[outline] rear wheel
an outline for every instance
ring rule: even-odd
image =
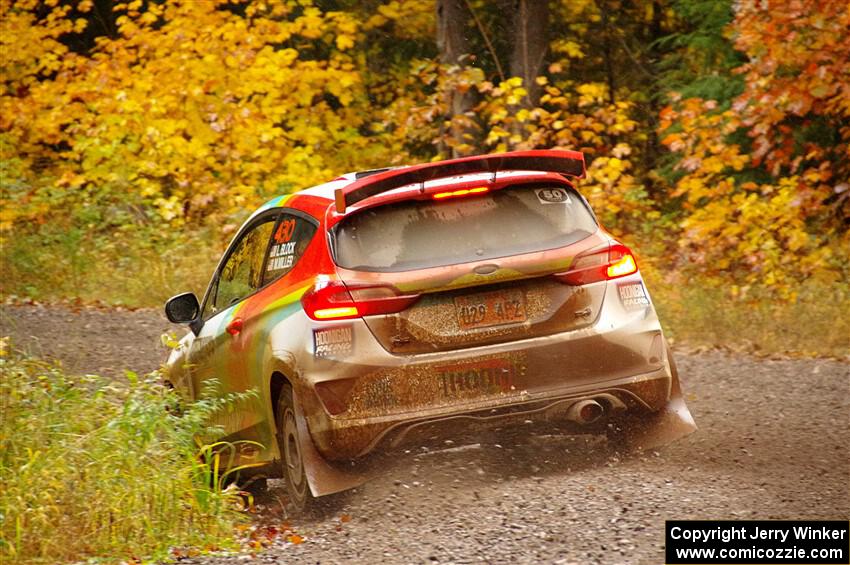
[[[281,459],[282,471],[290,501],[294,509],[298,511],[305,509],[312,499],[306,475],[298,433],[292,389],[289,385],[285,385],[278,399],[277,435]]]

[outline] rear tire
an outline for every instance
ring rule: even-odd
[[[253,478],[245,481],[244,485],[241,485],[243,490],[255,496],[264,495],[268,490],[267,478]]]
[[[292,387],[285,384],[278,399],[277,436],[281,459],[282,473],[291,505],[294,510],[300,512],[309,506],[313,499],[307,480],[298,433]]]

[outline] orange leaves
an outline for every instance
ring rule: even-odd
[[[756,144],[758,156],[775,176],[782,170],[797,172],[805,162],[796,160],[800,133],[797,127],[786,129],[796,118],[818,116],[823,123],[820,127],[841,129],[840,125],[850,120],[850,91],[845,86],[850,78],[850,36],[845,32],[850,26],[850,12],[845,1],[837,0],[823,0],[816,2],[772,2],[769,7],[756,4],[743,4],[736,15],[735,27],[738,33],[735,46],[749,56],[749,61],[739,69],[745,76],[746,89],[735,103]],[[833,162],[850,140],[846,131],[831,158]],[[846,179],[850,172],[850,167],[844,166],[841,173]]]
[[[298,534],[292,526],[285,522],[280,524],[272,524],[264,525],[248,524],[237,526],[237,530],[240,538],[240,543],[244,549],[254,552],[258,552],[270,546],[279,540],[294,545],[299,545],[305,542],[306,538]]]

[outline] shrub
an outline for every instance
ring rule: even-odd
[[[172,547],[212,548],[230,546],[235,524],[242,520],[241,500],[235,489],[222,489],[219,481],[210,482],[211,467],[200,459],[197,437],[209,437],[214,431],[205,426],[211,414],[239,398],[214,399],[211,395],[179,412],[179,396],[159,383],[156,373],[141,378],[128,371],[126,381],[119,382],[95,376],[69,377],[58,367],[37,360],[0,358],[0,527],[0,560],[34,563],[66,562],[96,557],[111,559],[163,559]]]

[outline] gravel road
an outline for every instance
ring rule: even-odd
[[[287,516],[279,481],[260,499],[259,528],[278,527],[287,522],[304,541],[296,544],[277,535],[268,549],[256,555],[196,558],[181,563],[212,565],[223,563],[476,563],[663,563],[664,519],[850,519],[850,364],[825,359],[773,360],[711,352],[676,355],[688,403],[700,431],[663,449],[644,453],[617,454],[601,437],[534,436],[522,433],[469,445],[450,444],[440,452],[412,451],[392,460],[381,477],[308,516]],[[158,335],[171,327],[158,313],[29,306],[4,306],[0,312],[0,335],[12,335],[14,346],[42,355],[53,354],[74,371],[116,374],[125,367],[144,372],[157,366],[164,356]]]

